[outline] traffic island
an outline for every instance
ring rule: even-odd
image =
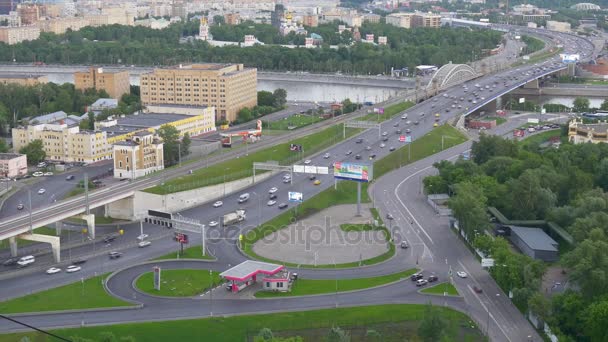
[[[420,290],[419,292],[423,294],[433,295],[446,296],[460,296],[457,290],[454,285],[448,282],[443,282],[445,283],[440,283]]]
[[[135,284],[136,289],[144,293],[155,296],[166,297],[191,297],[203,294],[211,288],[217,287],[221,282],[218,272],[207,270],[185,269],[176,269],[168,270],[162,269],[160,272],[160,285],[158,289],[155,287],[154,272],[150,272],[142,274],[136,279]]]

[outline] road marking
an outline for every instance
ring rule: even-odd
[[[507,339],[510,342],[512,341],[503,329],[498,323],[498,322],[488,309],[479,296],[477,295],[469,284],[467,284],[467,287],[474,297],[476,297],[479,302],[483,308],[487,312],[489,316]],[[487,328],[489,327],[486,327],[487,331],[488,330]],[[486,332],[489,334],[489,331]]]

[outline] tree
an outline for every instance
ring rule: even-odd
[[[511,197],[510,203],[512,208],[511,213],[512,217],[516,219],[534,219],[544,217],[547,211],[555,205],[557,199],[555,194],[550,189],[542,188],[540,175],[532,170],[526,170],[517,180],[512,180],[507,183]]]
[[[269,341],[273,339],[274,337],[272,332],[271,329],[267,328],[262,328],[259,332],[257,336],[258,337],[262,339],[264,341]]]
[[[600,228],[596,228],[591,231],[588,238],[581,242],[570,252],[562,258],[563,264],[570,268],[569,277],[579,285],[584,298],[589,299],[593,299],[608,294],[608,244],[604,231]]]
[[[592,303],[585,312],[584,317],[585,317],[584,328],[585,333],[590,339],[590,341],[606,341],[607,337],[606,334],[606,325],[608,321],[608,300],[603,300],[598,302]]]
[[[182,138],[181,145],[181,152],[182,156],[185,156],[191,153],[189,149],[191,145],[191,141],[189,133],[186,132],[183,136]]]
[[[266,91],[259,91],[257,95],[258,101],[258,106],[274,106],[275,104],[275,97],[272,92]]]
[[[279,88],[274,90],[273,94],[274,98],[274,106],[279,108],[284,107],[287,101],[287,92],[284,88]]]
[[[45,160],[46,156],[46,153],[43,147],[43,143],[41,139],[36,139],[31,142],[27,145],[23,147],[18,152],[27,156],[27,160],[29,164],[36,164]]]
[[[337,326],[333,326],[328,333],[325,340],[328,342],[350,342],[351,338],[349,332],[346,331]]]
[[[440,312],[429,302],[426,306],[423,318],[418,328],[418,335],[425,341],[431,342],[438,341],[442,338],[448,325],[446,320],[442,316]]]
[[[566,292],[554,296],[551,303],[552,313],[551,320],[557,324],[562,332],[567,335],[573,337],[578,337],[578,335],[582,335],[584,317],[583,312],[587,307],[580,293],[568,289]]]
[[[213,18],[213,23],[218,25],[222,25],[225,24],[225,18],[221,15],[214,15]]]
[[[477,187],[472,183],[467,181],[455,185],[455,195],[450,198],[448,202],[448,207],[452,210],[454,217],[458,219],[460,229],[462,229],[466,237],[470,238],[477,234],[481,234],[488,225],[488,219],[486,211],[486,198],[481,189]]]
[[[6,142],[3,138],[0,138],[0,153],[7,153],[9,150],[9,148]]]
[[[423,179],[424,188],[427,194],[439,194],[448,192],[448,185],[446,181],[442,177],[438,175],[434,175],[432,176],[428,176]]]
[[[573,109],[574,111],[579,113],[588,111],[590,106],[590,102],[589,99],[581,97],[577,97],[573,102]]]
[[[250,121],[253,119],[253,115],[251,110],[248,108],[242,108],[237,114],[237,120],[235,120],[239,123],[242,123]]]
[[[117,342],[117,338],[116,337],[112,332],[107,331],[105,332],[101,332],[99,335],[99,341],[102,342]]]
[[[536,292],[529,298],[528,303],[528,307],[531,312],[544,322],[546,322],[549,317],[550,313],[550,303],[545,296],[538,292]]]
[[[600,107],[601,110],[608,110],[608,99],[605,99],[602,103]]]
[[[158,129],[157,133],[164,143],[163,150],[165,167],[170,166],[176,164],[179,159],[179,150],[178,146],[179,142],[179,132],[174,126],[168,125],[163,125]]]
[[[517,146],[515,142],[495,135],[488,135],[481,133],[478,141],[473,142],[471,149],[471,153],[473,157],[474,162],[480,165],[484,163],[493,157],[501,156],[508,157],[516,157],[518,152]]]

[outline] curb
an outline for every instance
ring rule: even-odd
[[[99,308],[81,309],[58,310],[50,311],[26,312],[28,313],[3,314],[9,317],[17,317],[38,316],[60,314],[78,313],[95,312],[101,312],[129,310],[137,310],[143,308],[145,305],[140,303],[134,306],[116,307]]]
[[[447,283],[445,282],[441,283],[439,283],[432,286],[419,289],[417,292],[418,293],[422,295],[428,295],[442,297],[460,298],[464,298],[464,296],[460,295],[461,294],[456,295],[433,293],[427,293],[421,292],[427,289]]]

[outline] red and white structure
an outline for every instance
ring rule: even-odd
[[[231,291],[235,293],[240,291],[247,287],[255,284],[258,280],[262,280],[263,290],[280,291],[288,291],[291,281],[289,272],[285,270],[283,265],[274,264],[250,260],[248,260],[225,271],[220,274],[221,277],[231,282]]]

